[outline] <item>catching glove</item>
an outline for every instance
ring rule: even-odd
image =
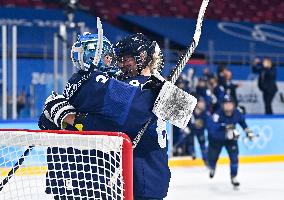
[[[142,89],[149,89],[153,90],[156,94],[160,94],[159,93],[165,82],[165,79],[158,73],[154,73],[156,74],[152,74],[147,81],[142,87]]]

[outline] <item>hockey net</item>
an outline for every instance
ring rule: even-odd
[[[49,200],[56,199],[65,200],[69,199],[80,200],[133,200],[133,191],[132,150],[131,140],[123,133],[104,132],[84,131],[80,132],[64,131],[43,131],[0,129],[0,199],[9,200],[14,200],[18,199],[25,200]]]

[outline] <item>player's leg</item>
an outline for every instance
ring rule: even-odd
[[[186,138],[186,142],[188,154],[191,156],[192,156],[193,159],[197,158],[196,157],[194,145],[194,134],[195,136],[194,132],[191,132]]]
[[[229,155],[230,161],[230,169],[231,181],[234,186],[239,186],[239,183],[236,178],[238,173],[238,156],[239,152],[238,148],[238,144],[236,140],[229,140],[231,141],[226,141],[225,146],[227,151]]]
[[[205,143],[206,143],[205,134],[204,132],[199,132],[201,133],[197,134],[197,137],[201,151],[202,155],[202,158],[205,164],[207,165],[208,160],[208,156],[207,153],[208,155],[207,149]]]
[[[210,169],[210,178],[213,178],[215,173],[216,166],[217,160],[218,162],[219,155],[221,151],[223,146],[223,142],[221,141],[216,140],[212,139],[209,139],[208,157],[208,165]]]
[[[187,135],[186,135],[182,132],[180,128],[175,127],[174,130],[174,138],[175,136],[174,142],[175,140],[174,145],[174,156],[180,156],[184,155],[186,150],[185,151],[185,147]]]

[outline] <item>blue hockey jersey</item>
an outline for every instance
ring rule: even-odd
[[[108,77],[100,71],[93,71],[88,80],[84,82],[74,95],[70,96],[69,102],[79,111],[81,112],[103,116],[104,119],[108,119],[122,126],[130,120],[131,126],[140,127],[151,117],[154,116],[152,110],[156,96],[151,90],[143,90],[139,87],[134,86]],[[75,73],[70,79],[65,90],[64,94],[70,93],[78,87],[77,84],[82,78],[83,74]],[[133,113],[141,120],[131,120],[131,114]]]
[[[129,84],[105,77],[102,73],[95,71],[91,76],[69,100],[72,105],[79,111],[88,113],[83,123],[83,130],[118,131],[125,132],[133,140],[139,131],[150,117],[155,117],[152,113],[152,109],[156,96],[151,90],[141,90],[141,84],[146,82],[149,77],[140,76],[126,80]],[[150,125],[137,146],[134,150],[134,193],[135,197],[164,198],[167,194],[170,178],[170,171],[168,165],[167,148],[167,142],[166,123],[155,118],[152,124]],[[80,80],[81,74],[76,74],[70,79],[69,83],[75,84]]]
[[[245,119],[242,113],[236,108],[235,108],[233,112],[232,116],[226,116],[223,110],[221,109],[216,112],[212,115],[212,121],[211,119],[208,125],[208,137],[216,140],[222,140],[222,141],[226,139],[225,133],[226,129],[226,125],[235,125],[239,124],[243,129],[246,129],[248,127],[245,121]]]
[[[192,133],[196,134],[200,134],[204,133],[205,129],[207,129],[208,123],[211,117],[209,112],[205,111],[202,112],[198,114],[194,111],[192,117],[189,122],[188,127],[190,128]]]

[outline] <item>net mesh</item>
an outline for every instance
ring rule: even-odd
[[[123,199],[124,186],[122,170],[123,137],[102,134],[88,135],[89,134],[79,135],[74,133],[62,134],[46,132],[16,131],[0,131],[0,199],[9,199],[13,200],[18,199],[61,199],[71,199],[114,200]]]

